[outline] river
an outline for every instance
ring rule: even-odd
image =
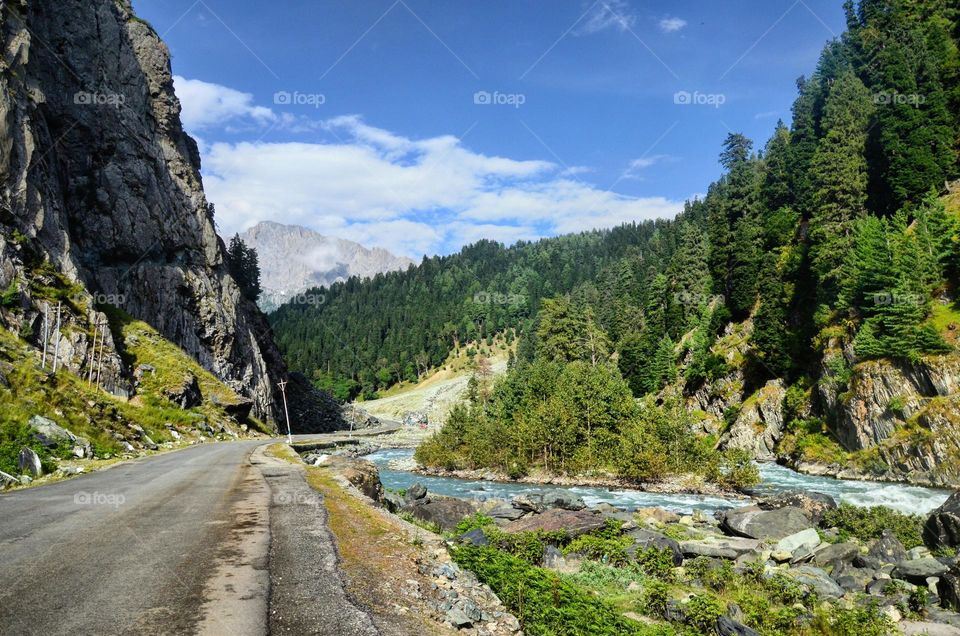
[[[764,463],[759,465],[762,482],[758,489],[771,494],[791,490],[800,490],[827,493],[839,501],[861,506],[883,505],[905,513],[927,514],[946,500],[949,495],[948,491],[909,485],[850,480],[840,480],[827,477],[805,475],[776,464]],[[411,459],[413,453],[412,449],[385,449],[365,457],[378,465],[383,486],[393,489],[404,489],[420,481],[431,492],[442,495],[473,499],[506,498],[561,488],[556,486],[516,483],[506,483],[419,475],[405,470],[398,470],[393,463]],[[710,512],[722,507],[746,505],[742,498],[679,494],[664,494],[583,486],[564,488],[581,497],[590,506],[603,502],[628,510],[644,507],[657,507],[680,513],[689,513],[695,510]]]

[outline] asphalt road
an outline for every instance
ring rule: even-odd
[[[306,486],[299,467],[266,458],[256,450],[264,441],[205,444],[137,460],[59,483],[0,495],[0,634],[32,635],[83,634],[264,634],[270,632],[270,616],[283,616],[286,627],[300,626],[296,633],[329,633],[330,623],[315,630],[300,617],[330,616],[334,606],[352,624],[343,634],[372,634],[368,618],[347,600],[336,572],[334,548],[325,533],[325,517],[316,513],[322,500]],[[305,580],[303,562],[322,563],[323,576]],[[283,607],[284,598],[314,601],[321,606]],[[281,520],[303,524],[303,532],[276,523]],[[305,545],[314,552],[299,552]],[[251,464],[251,453],[260,459]]]

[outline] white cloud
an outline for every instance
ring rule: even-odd
[[[566,168],[544,160],[521,160],[473,152],[451,134],[416,140],[370,125],[354,114],[320,121],[294,120],[254,103],[253,96],[219,85],[177,77],[176,88],[183,105],[183,122],[190,131],[208,130],[201,144],[205,189],[215,206],[218,228],[226,236],[266,219],[300,225],[331,235],[415,257],[454,250],[484,237],[508,243],[561,233],[613,226],[623,222],[675,216],[682,208],[682,202],[658,198],[632,198],[601,190],[577,178],[591,169],[586,167]],[[305,127],[329,141],[293,142],[225,142],[212,140],[213,129],[228,129],[231,123],[251,127]],[[322,263],[324,254],[303,254],[296,257]]]
[[[665,33],[673,33],[681,30],[688,25],[687,20],[677,17],[665,17],[659,21],[659,28]]]
[[[605,0],[595,3],[589,3],[589,14],[582,18],[577,27],[573,32],[576,35],[591,35],[611,28],[623,32],[629,30],[635,23],[637,19],[627,0]]]
[[[664,163],[678,161],[678,158],[670,155],[662,154],[639,157],[631,161],[621,177],[627,179],[638,179],[641,172],[656,165]]]
[[[181,101],[182,109],[181,118],[185,128],[190,131],[198,131],[215,126],[222,126],[232,121],[243,120],[260,123],[277,121],[277,115],[269,108],[254,105],[252,94],[242,92],[217,84],[174,76],[175,90]]]
[[[634,198],[604,191],[567,175],[561,167],[550,162],[483,155],[465,148],[453,135],[414,140],[368,125],[356,116],[324,120],[321,127],[337,135],[332,143],[270,143],[266,142],[210,143],[204,157],[204,180],[209,199],[216,204],[218,226],[225,235],[242,230],[264,219],[302,225],[325,234],[345,238],[414,257],[453,250],[484,237],[508,243],[562,233],[616,225],[624,222],[676,216],[683,203],[659,197]]]

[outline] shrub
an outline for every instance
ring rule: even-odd
[[[525,632],[533,636],[564,634],[576,634],[584,636],[622,636],[641,633],[641,627],[623,617],[613,606],[584,592],[555,573],[536,567],[517,557],[489,547],[461,546],[453,549],[453,558],[461,566],[474,572],[480,581],[490,586],[504,603],[519,619]]]
[[[472,516],[468,517],[457,524],[455,533],[459,536],[475,529],[481,529],[494,524],[494,520],[490,517],[486,516],[478,512]]]
[[[876,601],[872,601],[869,605],[846,608],[836,605],[822,609],[817,613],[814,626],[818,632],[830,636],[885,636],[896,632],[895,626],[890,618],[880,612]]]
[[[643,599],[642,603],[648,615],[656,617],[663,617],[666,611],[667,605],[670,599],[670,588],[666,583],[659,581],[654,581],[648,585],[644,591]]]
[[[660,580],[670,582],[674,580],[673,555],[669,549],[662,549],[651,547],[637,553],[635,566],[650,576]]]
[[[838,508],[826,512],[821,523],[825,527],[837,527],[843,540],[853,537],[864,541],[879,538],[885,529],[890,529],[907,549],[923,545],[922,528],[925,520],[922,516],[904,514],[883,506],[865,508],[843,503]]]
[[[717,619],[724,614],[725,610],[724,604],[716,598],[709,595],[698,595],[691,598],[684,607],[687,623],[702,634],[714,634]]]
[[[590,534],[584,534],[570,542],[564,549],[564,554],[568,554],[573,552],[580,553],[589,558],[613,565],[623,565],[629,560],[625,549],[633,543],[630,537],[621,536],[614,538],[606,538]]]

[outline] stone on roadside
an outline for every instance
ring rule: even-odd
[[[18,466],[20,470],[34,477],[39,477],[43,475],[41,461],[37,453],[32,449],[24,446],[20,451],[18,457]]]
[[[412,505],[406,506],[403,510],[408,512],[416,518],[426,522],[436,524],[441,530],[452,531],[465,518],[472,515],[476,510],[473,504],[462,499],[450,498],[439,498],[435,499],[424,499],[418,500]]]

